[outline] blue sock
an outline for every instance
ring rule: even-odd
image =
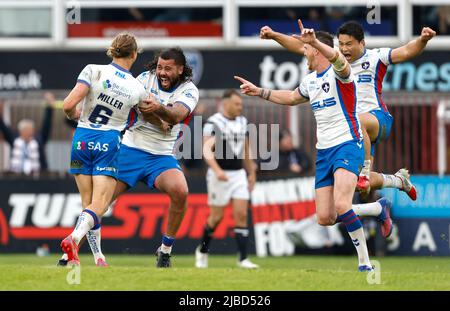
[[[353,209],[350,209],[349,211],[344,214],[338,216],[336,222],[338,222],[338,219],[344,223],[348,232],[352,232],[362,227],[362,224],[358,216],[354,213]]]
[[[162,239],[162,243],[160,249],[162,253],[170,254],[171,253],[173,244],[174,244],[175,238],[168,237],[167,235],[164,235]]]
[[[162,244],[166,246],[171,247],[173,244],[175,240],[175,238],[167,237],[169,236],[164,235],[162,239]]]
[[[357,251],[358,255],[359,266],[371,266],[369,257],[367,247],[366,241],[362,224],[358,216],[354,212],[352,208],[349,211],[341,215],[340,214],[340,218],[345,225],[349,235],[350,236],[355,247]]]

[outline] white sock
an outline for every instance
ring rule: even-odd
[[[370,177],[371,165],[371,160],[364,160],[364,164],[362,170],[361,168],[360,176],[362,175],[367,177],[368,178]]]
[[[94,219],[92,215],[85,211],[83,211],[80,215],[75,228],[71,235],[76,244],[78,245],[81,240],[86,234],[94,225]]]
[[[348,232],[356,249],[358,254],[359,266],[363,266],[364,265],[369,266],[371,267],[365,236],[363,227],[351,232]]]
[[[162,253],[171,254],[172,246],[167,246],[163,244],[162,243],[160,249]]]
[[[352,205],[352,208],[357,215],[360,216],[378,216],[380,215],[382,211],[382,207],[380,203],[378,202],[371,202],[373,203],[360,204],[356,204]]]
[[[398,177],[394,175],[389,175],[381,174],[383,178],[383,188],[396,188],[401,189],[403,188],[403,184],[402,180]]]
[[[105,256],[103,254],[101,250],[101,227],[97,228],[99,229],[94,230],[92,229],[87,232],[86,237],[89,244],[94,257],[94,262],[97,263],[97,260],[101,258],[101,259],[105,260]]]

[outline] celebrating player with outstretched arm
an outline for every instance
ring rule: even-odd
[[[389,136],[393,119],[382,99],[382,84],[388,65],[404,62],[420,54],[426,46],[428,41],[436,35],[435,31],[428,27],[423,28],[420,36],[403,46],[393,49],[388,48],[370,49],[365,49],[364,30],[359,23],[351,21],[342,25],[338,30],[339,48],[349,62],[356,80],[358,100],[357,111],[361,122],[364,139],[365,161],[359,177],[357,186],[359,190],[366,193],[372,190],[388,187],[397,188],[407,193],[412,200],[416,200],[416,190],[410,181],[409,172],[403,168],[393,175],[387,175],[371,172],[375,145]],[[305,53],[304,43],[292,36],[285,35],[274,31],[268,26],[261,27],[260,35],[261,39],[272,39],[290,51],[301,55]]]
[[[61,242],[61,247],[70,264],[79,265],[78,246],[81,240],[88,234],[88,240],[94,252],[96,264],[100,266],[106,265],[100,246],[100,219],[106,211],[114,192],[118,170],[117,163],[120,145],[120,133],[126,126],[130,110],[135,107],[147,97],[144,87],[133,77],[129,70],[137,58],[137,44],[134,36],[127,34],[120,34],[113,41],[107,53],[114,60],[108,65],[87,65],[80,74],[76,85],[64,101],[64,110],[69,119],[79,119],[77,128],[73,138],[70,171],[74,175],[81,197],[83,210],[79,217],[73,232]],[[82,110],[77,110],[77,104],[83,101]]]
[[[349,64],[342,54],[333,49],[333,39],[330,34],[323,32],[315,32],[311,29],[304,29],[300,20],[301,35],[296,38],[302,41],[307,59],[309,68],[312,72],[305,77],[299,87],[295,90],[268,90],[257,87],[248,81],[240,77],[234,77],[242,83],[240,87],[243,93],[252,96],[258,96],[275,103],[285,105],[294,105],[309,102],[315,116],[317,124],[317,154],[315,186],[316,190],[316,212],[319,224],[324,225],[332,225],[340,221],[344,223],[358,253],[359,265],[359,271],[371,271],[372,267],[369,258],[362,223],[352,207],[352,202],[360,167],[364,161],[363,140],[359,120],[356,113],[356,92],[355,85]],[[383,207],[382,212],[378,217],[386,231],[392,230],[392,225],[387,206],[387,200],[383,198],[379,200]]]

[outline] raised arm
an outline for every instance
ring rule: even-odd
[[[10,146],[13,146],[14,142],[14,141],[17,136],[8,125],[5,124],[3,118],[3,110],[4,108],[2,104],[0,107],[0,131],[3,135],[5,140],[7,141]]]
[[[342,78],[346,78],[350,75],[351,71],[350,65],[343,55],[338,51],[331,47],[319,41],[316,37],[314,29],[304,28],[302,24],[301,20],[298,20],[300,31],[301,29],[301,35],[293,35],[293,37],[301,41],[306,44],[310,44],[314,48],[315,48],[326,58],[330,61],[336,74]]]
[[[239,76],[235,76],[233,77],[241,83],[240,88],[242,93],[251,96],[258,96],[262,98],[277,104],[283,105],[287,105],[292,106],[307,102],[309,101],[309,99],[299,94],[298,89],[294,90],[276,90],[264,89],[256,86],[252,83]]]
[[[271,39],[275,41],[283,47],[289,51],[300,55],[304,55],[304,46],[303,42],[291,36],[283,34],[279,32],[274,31],[268,26],[263,26],[260,31],[260,39]]]
[[[422,53],[428,42],[430,40],[435,36],[436,36],[436,32],[432,30],[432,29],[428,27],[423,27],[420,37],[417,38],[400,47],[393,49],[391,53],[391,59],[392,63],[399,63],[404,62],[413,58]]]

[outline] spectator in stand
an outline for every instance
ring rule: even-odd
[[[10,166],[8,171],[14,174],[21,174],[29,176],[39,176],[42,172],[47,171],[48,167],[45,152],[45,146],[50,136],[53,114],[53,110],[55,103],[55,97],[51,92],[45,92],[44,97],[46,103],[41,131],[36,134],[34,121],[29,119],[23,119],[18,122],[17,127],[17,133],[10,127],[5,124],[3,118],[3,104],[0,108],[0,132],[3,134],[4,138],[11,147],[11,153]]]
[[[291,133],[287,130],[283,130],[280,134],[280,138],[279,149],[280,149],[279,156],[279,169],[293,173],[300,174],[307,174],[311,167],[311,159],[302,149],[298,148],[294,148],[292,137]]]

